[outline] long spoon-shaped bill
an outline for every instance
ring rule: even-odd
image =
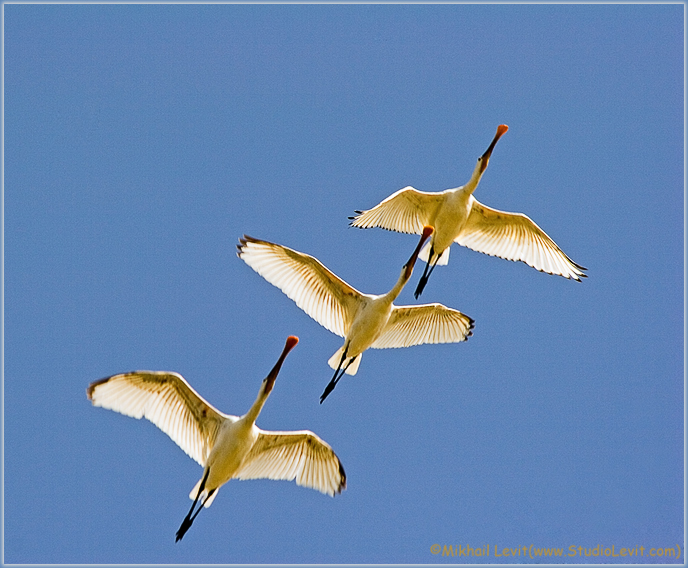
[[[429,226],[425,226],[421,235],[420,240],[416,248],[406,264],[404,266],[406,270],[405,275],[406,280],[410,279],[416,262],[421,250],[427,239],[431,236],[434,231],[433,227]]]
[[[283,351],[278,360],[266,378],[266,394],[271,392],[282,365],[290,351],[298,344],[299,340],[297,336],[289,336],[286,341]]]
[[[482,158],[481,167],[481,174],[485,170],[487,166],[492,152],[496,144],[503,134],[505,134],[508,130],[508,125],[499,125],[495,136],[489,147],[481,157]]]

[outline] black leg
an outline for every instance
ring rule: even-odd
[[[434,259],[434,263],[430,264],[432,260],[435,255],[434,248],[431,247],[430,253],[423,274],[420,279],[417,287],[414,293],[414,297],[417,299],[422,293],[432,272],[437,264],[439,259],[439,255]]]
[[[209,473],[209,467],[205,473],[198,491],[191,508],[189,512],[185,518],[176,534],[176,542],[182,539],[185,534],[191,526],[196,517],[210,496],[215,491],[212,490],[192,517],[192,514],[200,496],[204,489]]]
[[[330,382],[329,382],[320,398],[320,404],[324,403],[323,402],[335,387],[337,383],[341,378],[352,361],[351,359],[346,366],[342,368],[343,363],[346,358],[347,353],[348,349],[348,344],[344,350],[341,358],[337,368]]]
[[[345,372],[342,368],[340,375],[334,377],[328,384],[325,389],[320,398],[320,405],[327,397],[334,389],[337,383]]]
[[[194,523],[193,522],[200,512],[204,507],[206,503],[216,491],[216,489],[215,489],[208,491],[208,494],[196,511],[194,515],[191,517],[190,522],[189,524]]]
[[[177,534],[176,542],[177,541],[181,540],[186,532],[191,526],[193,522],[200,512],[204,507],[206,503],[211,497],[215,493],[216,489],[211,489],[192,517],[188,519],[185,519]]]

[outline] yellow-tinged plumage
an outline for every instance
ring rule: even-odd
[[[297,484],[314,489],[332,496],[346,488],[346,476],[340,461],[330,446],[311,431],[277,432],[264,431],[256,426],[255,422],[272,389],[282,364],[288,353],[298,343],[298,338],[290,336],[278,361],[261,385],[256,401],[244,416],[239,417],[222,413],[207,402],[177,373],[153,371],[138,371],[116,375],[91,383],[86,394],[93,404],[136,418],[146,418],[160,428],[191,457],[204,467],[204,474],[191,492],[190,497],[194,502],[177,535],[177,540],[181,539],[203,506],[210,506],[220,487],[231,479],[255,479],[296,480]],[[198,500],[202,506],[191,516]]]
[[[488,150],[479,158],[470,180],[464,186],[435,193],[423,192],[408,186],[396,192],[368,211],[358,211],[350,224],[355,227],[364,228],[378,227],[399,232],[420,234],[425,226],[433,226],[434,232],[431,239],[418,257],[428,263],[415,292],[416,299],[420,296],[435,265],[447,265],[451,243],[455,243],[479,252],[513,261],[521,261],[540,271],[579,281],[586,276],[584,267],[572,261],[538,225],[525,215],[496,210],[479,203],[472,195],[485,171],[496,142],[509,128],[501,124]]]
[[[352,375],[357,372],[362,353],[369,348],[404,347],[426,343],[448,343],[464,341],[471,334],[473,320],[460,312],[439,304],[430,304],[415,306],[395,306],[393,302],[399,294],[410,277],[422,246],[432,233],[432,228],[426,227],[414,252],[403,268],[396,284],[387,294],[375,295],[361,293],[330,271],[318,260],[311,256],[278,244],[243,236],[238,247],[238,256],[269,282],[280,289],[311,317],[327,329],[344,338],[344,344],[327,362],[336,372],[321,397],[321,402],[326,398],[344,373]]]

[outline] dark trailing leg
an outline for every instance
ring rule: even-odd
[[[215,490],[210,491],[207,497],[203,501],[195,514],[192,514],[200,496],[204,489],[209,473],[209,467],[205,473],[198,492],[190,510],[186,517],[184,519],[179,529],[176,534],[176,542],[182,539],[185,534],[191,526],[196,517],[207,501],[209,497],[213,494]]]
[[[344,351],[337,368],[330,382],[329,382],[320,398],[320,404],[324,403],[323,402],[334,388],[345,372],[346,370],[353,360],[350,360],[344,368],[342,368],[343,363],[346,358],[347,353],[348,349],[348,344]]]
[[[430,261],[434,255],[434,249],[431,248],[430,254],[428,258],[428,262],[425,267],[423,274],[420,279],[417,287],[414,293],[414,296],[417,300],[422,293],[426,285],[428,280],[439,260],[439,256],[437,255],[432,265]]]

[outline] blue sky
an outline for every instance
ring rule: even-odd
[[[4,561],[23,563],[364,563],[498,562],[493,550],[522,547],[644,548],[647,563],[650,548],[684,547],[684,108],[684,5],[4,5]],[[589,274],[581,284],[455,246],[448,266],[436,269],[421,299],[457,308],[476,320],[468,343],[366,352],[357,376],[346,376],[322,406],[317,401],[332,372],[325,362],[342,343],[236,257],[234,247],[243,233],[310,253],[363,293],[383,293],[390,289],[418,239],[412,235],[348,228],[348,215],[371,207],[404,185],[435,192],[464,184],[501,123],[509,125],[474,196],[491,207],[528,214]],[[134,369],[177,371],[220,411],[244,414],[290,333],[300,336],[257,423],[264,429],[311,429],[331,444],[346,468],[349,489],[334,499],[283,481],[230,481],[179,544],[173,540],[202,469],[152,424],[90,406],[84,391],[92,380]],[[431,544],[491,547],[490,557],[451,559],[431,554]],[[412,305],[418,270],[397,303]],[[566,563],[593,559],[564,556]]]

